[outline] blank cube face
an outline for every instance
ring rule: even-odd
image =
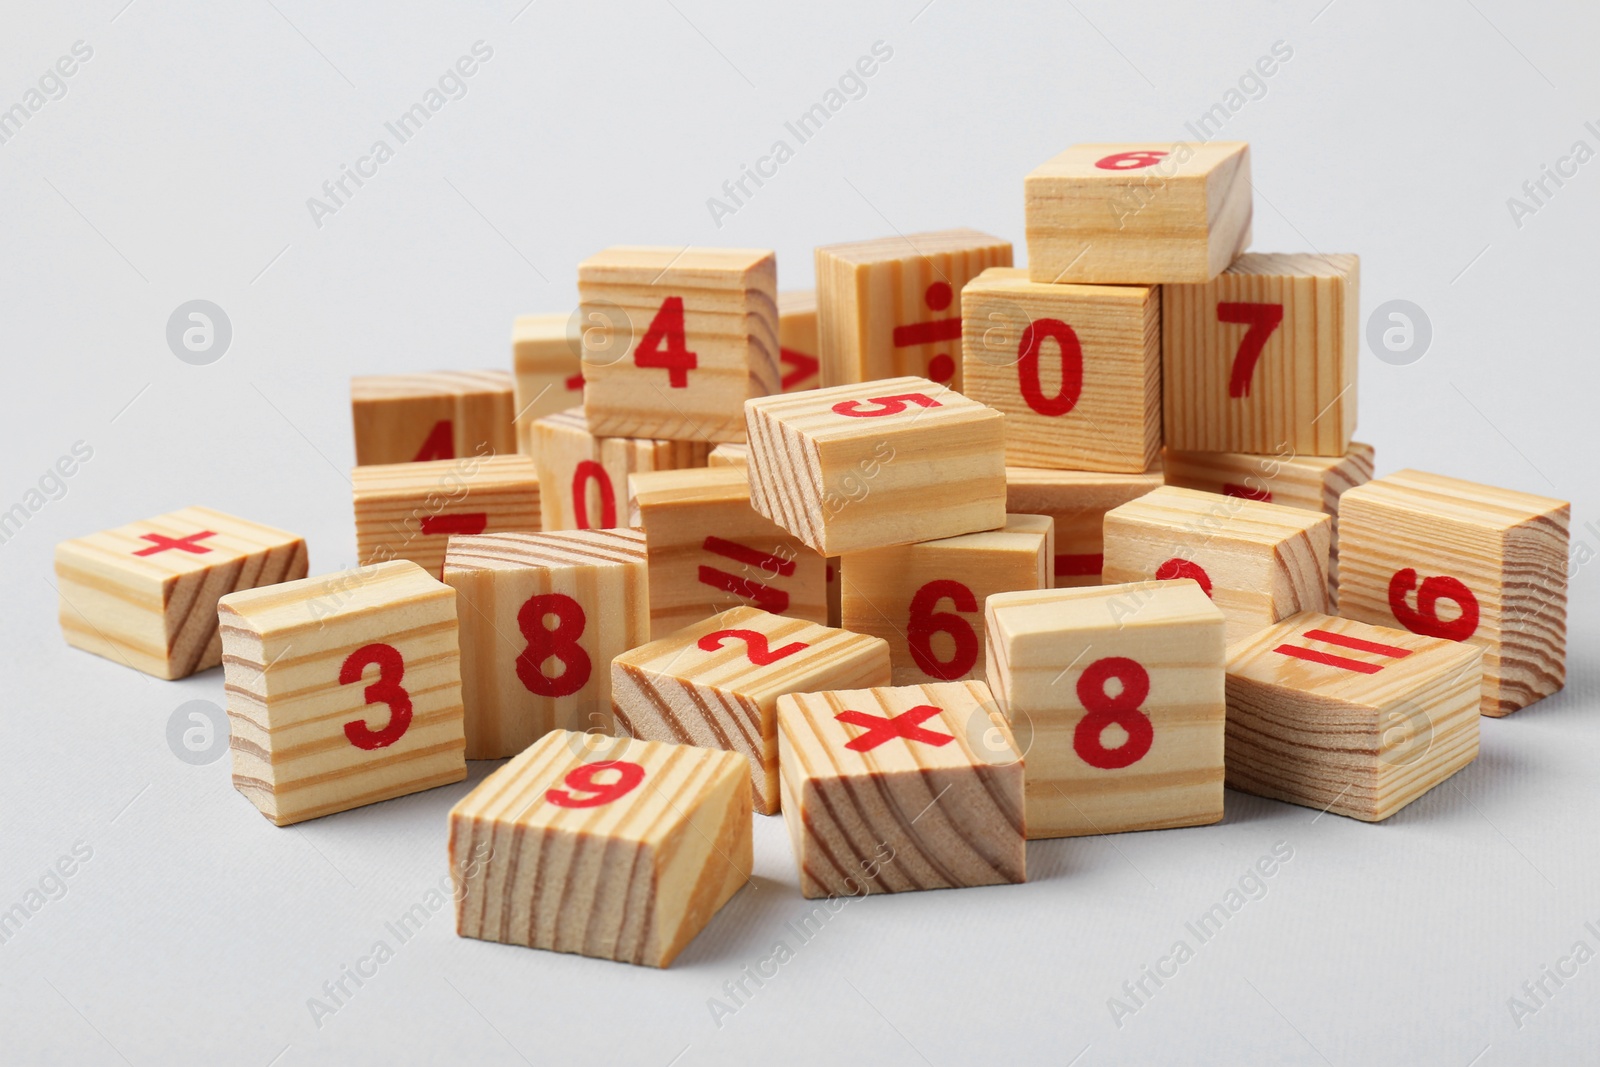
[[[228,595],[219,604],[235,787],[277,825],[286,825],[458,781],[466,777],[455,592],[410,562],[395,561]]]
[[[516,450],[512,376],[505,371],[487,370],[353,377],[350,384],[357,465],[434,461],[490,454],[513,454]]]
[[[1170,282],[1201,283],[1218,276],[1250,242],[1252,208],[1248,144],[1214,141],[1208,143],[1080,144],[1069,149],[1032,171],[1025,180],[1026,229],[1030,276],[1039,283],[1146,284]]]
[[[497,534],[451,538],[444,565],[444,581],[457,591],[461,633],[462,686],[468,759],[495,759],[514,755],[553,729],[613,733],[609,663],[617,655],[648,640],[648,596],[645,542],[641,531],[618,529],[537,534]]]
[[[1026,881],[1022,754],[986,686],[976,681],[784,695],[778,701],[782,806],[800,873],[801,891],[808,898],[1012,883]]]
[[[1312,612],[1285,620],[1229,648],[1227,672],[1227,786],[1370,822],[1385,819],[1473,760],[1478,755],[1481,648]]]
[[[1100,585],[1103,562],[1103,529],[1105,512],[1159,488],[1163,483],[1162,471],[1125,475],[1015,467],[1006,467],[1007,512],[1048,516],[1054,523],[1053,585],[1058,588]]]
[[[1358,258],[1353,255],[1284,255],[1251,253],[1241,256],[1215,280],[1199,285],[1166,285],[1163,292],[1165,442],[1176,450],[1341,457],[1348,451],[1356,421],[1356,371],[1358,355]]]
[[[449,855],[456,902],[458,935],[649,966],[666,967],[749,878],[752,867],[752,817],[747,765],[734,754],[691,747],[559,731],[549,734],[488,777],[450,811]]]
[[[1286,617],[1307,610],[1326,611],[1328,599],[1328,563],[1331,540],[1331,518],[1301,509],[1166,486],[1106,513],[1104,580],[1107,584],[1192,578],[1226,615],[1228,641],[1236,641]]]
[[[922,377],[961,390],[962,289],[987,268],[1012,265],[1012,245],[1007,241],[965,228],[819,247],[814,251],[823,384],[830,386],[908,376]]]
[[[545,531],[618,528],[629,524],[629,476],[638,472],[705,467],[710,446],[706,442],[658,440],[593,436],[580,406],[531,422],[525,438],[524,452],[534,458],[541,486],[541,519]]]
[[[307,572],[306,544],[300,537],[203,507],[190,508],[57,544],[54,558],[61,627],[66,643],[164,679],[177,679],[219,665],[222,654],[216,615],[217,598],[229,592],[304,578]]]
[[[1026,749],[1027,816],[1030,839],[1201,825],[1218,822],[1223,817],[1224,619],[1195,583],[1184,581],[1000,594],[989,599],[986,611],[988,635],[987,675],[1000,706]]]
[[[616,247],[591,257],[579,265],[586,413],[591,431],[600,436],[679,439],[717,442],[739,440],[743,432],[742,405],[746,399],[780,391],[775,254],[765,250]]]
[[[706,465],[714,467],[737,467],[743,469],[748,467],[748,445],[743,443],[725,443],[718,445],[709,452]]]
[[[500,532],[537,532],[540,527],[540,483],[534,461],[517,455],[355,468],[352,476],[358,557],[363,565],[402,558],[417,563],[437,578],[441,573],[449,536]]]
[[[1501,717],[1563,688],[1566,676],[1566,630],[1570,504],[1566,502],[1407,469],[1345,493],[1341,507],[1341,612],[1349,617],[1429,636],[1467,642],[1484,648],[1483,714]]]
[[[982,611],[989,595],[1016,590],[1050,588],[1054,549],[1053,522],[1046,516],[1008,514],[1005,526],[998,530],[848,554],[841,558],[841,623],[846,629],[885,639],[892,655],[894,685],[906,685],[982,677],[984,634]]]
[[[748,760],[756,811],[774,815],[780,806],[776,705],[782,694],[888,685],[890,678],[889,649],[881,639],[741,606],[619,655],[613,661],[612,697],[618,726],[627,736],[733,751]]]
[[[781,292],[778,297],[781,391],[787,393],[818,387],[821,383],[818,335],[818,319],[817,298],[815,290]]]
[[[584,384],[580,360],[581,348],[571,316],[562,314],[517,316],[513,328],[514,407],[516,424],[519,430],[535,420],[582,403]]]
[[[1060,285],[1029,282],[1026,270],[992,268],[967,285],[964,291],[964,395],[1006,413],[1006,462],[1020,466],[1138,473],[1155,463],[1161,446],[1160,289],[1143,287]]]
[[[1004,417],[995,410],[922,378],[896,378],[760,399],[747,405],[751,499],[755,508],[825,556],[999,528],[1005,522]]]

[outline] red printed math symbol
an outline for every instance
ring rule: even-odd
[[[566,789],[552,788],[544,794],[547,801],[559,807],[578,809],[598,807],[613,802],[635,789],[644,780],[645,770],[640,764],[619,760],[607,760],[582,765],[570,771],[564,778],[562,784]],[[615,780],[604,782],[597,781],[597,776],[605,772],[617,772]],[[590,796],[575,796],[574,793],[586,793]]]
[[[529,643],[515,661],[516,674],[526,689],[535,695],[547,697],[564,697],[574,694],[589,682],[592,671],[592,661],[578,641],[584,635],[587,619],[581,604],[566,594],[552,593],[533,595],[523,605],[517,615],[519,630]],[[562,673],[553,677],[544,673],[544,664],[553,657],[562,665]],[[554,628],[546,627],[546,618],[553,615],[557,621]]]
[[[818,375],[820,363],[818,357],[786,348],[780,348],[780,362],[790,368],[781,378],[780,389],[787,392]]]
[[[1087,712],[1074,730],[1074,750],[1084,762],[1099,769],[1112,770],[1128,767],[1143,758],[1153,745],[1153,723],[1140,708],[1150,691],[1150,679],[1144,667],[1135,660],[1125,657],[1105,657],[1094,662],[1081,674],[1076,687],[1077,696]],[[1102,739],[1103,730],[1112,725],[1120,727],[1127,736],[1117,748],[1107,748]],[[1113,680],[1121,685],[1115,696],[1108,694],[1108,683]]]
[[[175,539],[162,534],[148,533],[140,535],[141,539],[152,543],[150,547],[134,550],[132,554],[139,557],[149,556],[174,549],[193,554],[206,554],[211,552],[212,548],[197,543],[201,540],[218,535],[213,531],[206,530]]]
[[[777,614],[783,613],[789,606],[789,593],[744,576],[732,574],[710,566],[700,565],[697,581],[750,602],[762,610]],[[758,569],[769,577],[788,577],[795,573],[796,561],[756,550],[710,534],[701,545],[706,551]]]
[[[1106,156],[1096,161],[1095,166],[1100,169],[1113,170],[1127,170],[1142,169],[1158,162],[1170,153],[1166,151],[1137,150],[1118,153]]]
[[[591,525],[588,503],[588,487],[591,480],[598,485],[600,505],[600,529],[610,529],[616,527],[616,511],[615,490],[608,473],[600,463],[592,460],[582,460],[576,465],[571,485],[574,522],[577,529],[587,529],[596,528]]]
[[[1211,580],[1204,568],[1190,560],[1174,557],[1166,560],[1158,567],[1154,577],[1158,580],[1192,579],[1198,583],[1207,596],[1211,598],[1213,586]]]
[[[465,513],[441,514],[423,516],[420,520],[420,532],[425,535],[474,535],[483,533],[488,523],[488,516],[486,512],[467,512]]]
[[[369,705],[382,703],[389,707],[389,721],[382,729],[374,730],[363,720],[352,720],[344,724],[343,731],[349,742],[359,749],[374,750],[392,745],[406,733],[414,715],[410,694],[400,684],[404,674],[404,659],[394,646],[383,643],[372,643],[357,649],[344,660],[339,675],[340,684],[347,685],[362,681],[366,666],[375,665],[379,667],[378,678],[364,689],[364,702]]]
[[[417,453],[413,458],[413,462],[430,461],[455,458],[453,424],[451,420],[445,419],[436,422],[429,432]]]
[[[893,344],[896,349],[961,340],[961,317],[957,316],[901,325],[893,330]],[[954,292],[950,283],[940,280],[929,285],[924,294],[924,303],[931,311],[944,311],[954,300]],[[929,359],[927,376],[932,380],[947,383],[954,378],[955,359],[947,353],[939,353]]]
[[[1419,576],[1415,569],[1407,568],[1395,572],[1388,586],[1389,605],[1396,619],[1409,631],[1427,636],[1462,642],[1475,634],[1480,618],[1480,608],[1477,598],[1465,584],[1454,577],[1439,575],[1422,578],[1414,609],[1407,603],[1407,597],[1417,585]],[[1439,600],[1451,601],[1457,606],[1458,614],[1454,619],[1441,619],[1438,610]]]
[[[564,379],[564,386],[567,391],[581,391],[584,386],[584,379],[581,371]]]
[[[685,333],[683,299],[678,296],[666,297],[652,321],[634,354],[634,365],[643,368],[659,368],[668,370],[668,383],[670,388],[686,388],[688,384],[688,372],[698,367],[697,353],[688,350]]]
[[[964,678],[975,666],[979,651],[979,640],[970,623],[959,614],[934,610],[943,599],[950,599],[957,612],[974,612],[980,609],[976,597],[967,586],[957,581],[945,579],[928,582],[917,591],[910,604],[907,632],[909,648],[916,665],[926,674],[944,681]],[[932,647],[932,635],[943,632],[949,635],[954,641],[954,652],[949,660],[938,660]]]
[[[1267,341],[1282,322],[1284,311],[1282,304],[1234,302],[1220,302],[1217,306],[1218,322],[1248,325],[1247,329],[1241,340],[1232,365],[1228,391],[1230,398],[1249,397],[1253,373]]]
[[[1274,652],[1298,659],[1365,674],[1375,674],[1382,670],[1385,665],[1355,659],[1315,649],[1294,645],[1284,644],[1274,648]],[[1304,631],[1302,637],[1343,648],[1397,659],[1410,655],[1412,650],[1319,629]]]
[[[868,731],[855,737],[844,746],[852,751],[868,752],[896,737],[940,747],[954,740],[953,735],[941,733],[923,728],[920,724],[940,714],[941,709],[932,705],[919,705],[899,714],[888,717],[847,710],[836,715],[835,719],[840,722],[864,728]]]
[[[882,406],[876,409],[864,409],[860,407],[863,401],[855,400],[842,401],[833,405],[832,410],[837,414],[845,416],[865,418],[891,416],[904,412],[908,403],[924,408],[935,408],[943,405],[922,393],[908,393],[870,398],[865,402]]]
[[[767,635],[748,629],[726,629],[703,635],[698,642],[698,647],[705,652],[717,651],[729,640],[740,640],[746,643],[746,656],[754,665],[765,666],[804,650],[810,645],[800,642],[793,642],[775,649],[770,649]]]

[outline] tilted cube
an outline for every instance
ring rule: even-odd
[[[1045,515],[1054,521],[1053,585],[1058,588],[1100,584],[1103,565],[1103,529],[1105,513],[1160,487],[1164,482],[1160,469],[1141,474],[1118,474],[1006,467],[1007,513]]]
[[[821,375],[818,336],[818,310],[816,290],[798,290],[778,293],[781,392],[788,393],[814,388],[821,384]]]
[[[352,475],[357,551],[361,564],[400,559],[412,560],[437,578],[441,573],[449,536],[515,531],[536,532],[541,528],[539,474],[532,460],[518,454],[355,468]]]
[[[529,424],[523,439],[523,451],[535,460],[541,487],[541,516],[544,530],[605,529],[629,525],[629,477],[632,473],[705,467],[709,448],[707,442],[594,436],[580,406],[538,419]]]
[[[434,461],[490,454],[516,453],[512,375],[499,369],[352,377],[351,400],[357,465]]]
[[[584,382],[581,367],[581,348],[577,331],[580,324],[570,314],[519,315],[514,321],[512,335],[515,419],[520,442],[526,426],[536,420],[582,403]]]

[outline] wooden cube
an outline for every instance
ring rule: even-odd
[[[720,466],[744,468],[748,467],[748,453],[749,447],[747,443],[723,443],[718,445],[709,452],[706,465],[714,467]]]
[[[160,678],[172,680],[220,665],[222,654],[216,615],[217,599],[226,593],[303,578],[308,568],[305,541],[296,535],[202,507],[190,507],[151,519],[59,543],[54,554],[59,621],[66,643]]]
[[[523,427],[542,417],[582,404],[584,381],[581,368],[580,347],[571,316],[566,314],[519,315],[513,322],[514,411],[519,437]]]
[[[791,694],[778,697],[779,749],[782,808],[798,865],[802,895],[809,898],[1014,883],[1026,881],[1022,755],[987,686],[978,680],[902,687]]]
[[[1204,284],[1164,286],[1163,330],[1166,446],[1177,450],[1342,457],[1349,450],[1356,421],[1356,375],[1359,347],[1358,256],[1346,255],[1246,253],[1218,277]]]
[[[534,462],[519,454],[356,468],[352,473],[357,550],[361,564],[398,559],[411,559],[437,578],[441,573],[449,536],[501,532],[537,532],[540,527],[540,486]]]
[[[434,461],[488,454],[515,453],[513,378],[506,370],[483,370],[352,377],[350,389],[357,465]]]
[[[618,245],[579,263],[586,413],[591,431],[600,436],[679,439],[717,442],[738,440],[743,432],[742,404],[746,399],[780,391],[775,255],[765,250],[630,247]]]
[[[782,694],[889,685],[890,653],[884,640],[741,606],[721,613],[613,658],[611,691],[617,725],[626,736],[727,750],[742,755],[748,761],[756,811],[770,815],[780,810],[776,704]]]
[[[218,604],[235,786],[273,823],[282,826],[459,781],[466,776],[455,592],[410,561],[397,561],[226,595]]]
[[[1192,580],[997,594],[986,603],[987,676],[999,705],[1026,752],[1027,825],[1029,838],[1059,837],[1211,824],[1223,818],[1224,738],[1224,618]]]
[[[1037,469],[1007,466],[1006,471],[1008,513],[1050,516],[1054,525],[1053,585],[1058,588],[1101,584],[1103,561],[1103,525],[1106,512],[1160,487],[1163,483],[1160,469],[1142,474],[1115,474]]]
[[[651,637],[655,640],[718,612],[744,605],[819,623],[826,622],[825,561],[819,554],[751,508],[750,485],[743,469],[724,467],[636,474],[631,477],[632,510],[645,531],[648,545]]]
[[[971,229],[954,229],[818,247],[814,250],[822,385],[832,386],[909,376],[924,377],[961,390],[962,289],[987,268],[1012,265],[1012,243]]]
[[[1483,714],[1503,717],[1565,686],[1570,505],[1564,501],[1406,469],[1347,492],[1341,504],[1341,613],[1348,617],[1439,638],[1469,642],[1484,648]]]
[[[1310,612],[1289,618],[1229,647],[1227,671],[1227,786],[1369,822],[1384,820],[1472,761],[1478,753],[1483,648]]]
[[[749,469],[752,506],[825,556],[999,528],[1005,523],[1004,418],[999,412],[927,380],[908,377],[814,390],[795,395],[763,398],[746,405],[750,444]]]
[[[1160,290],[1154,287],[1064,285],[1032,282],[1022,269],[990,268],[963,289],[964,343],[964,395],[1006,413],[1006,463],[1029,467],[1136,473],[1146,471],[1158,458],[1162,434]]]
[[[788,393],[818,387],[821,383],[818,337],[818,317],[816,290],[799,290],[778,293],[781,392]]]
[[[746,764],[732,753],[628,739],[601,742],[585,734],[559,731],[549,734],[489,776],[450,810],[449,850],[458,935],[649,966],[666,967],[750,877],[753,859],[751,798]]]
[[[581,406],[538,419],[526,428],[523,451],[535,460],[541,487],[540,511],[544,530],[607,529],[629,525],[628,477],[636,472],[705,467],[709,448],[706,442],[595,436],[590,431]]]
[[[1106,584],[1193,578],[1225,614],[1230,644],[1299,611],[1327,609],[1331,519],[1325,515],[1280,505],[1165,486],[1105,514],[1103,579]]]
[[[845,629],[886,639],[892,659],[895,686],[983,677],[983,605],[990,595],[1007,591],[1051,588],[1054,553],[1053,521],[1045,516],[1011,514],[1002,529],[847,554],[841,558],[841,623]]]
[[[1212,141],[1208,143],[1076,144],[1029,173],[1025,181],[1026,232],[1030,277],[1040,283],[1149,284],[1172,282],[1202,283],[1218,275],[1250,243],[1252,210],[1249,148],[1245,142]]]
[[[648,578],[644,535],[640,530],[612,529],[535,534],[513,533],[451,537],[442,577],[457,592],[460,627],[462,693],[468,760],[511,757],[554,728],[612,734],[610,661],[617,655],[648,640]]]

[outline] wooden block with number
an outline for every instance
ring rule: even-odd
[[[513,357],[515,422],[520,436],[524,427],[535,420],[582,403],[584,383],[581,366],[579,342],[574,332],[572,316],[565,314],[520,315],[514,320],[512,341]]]
[[[1482,648],[1308,611],[1285,620],[1229,647],[1227,671],[1227,786],[1369,822],[1384,820],[1475,759],[1478,749]]]
[[[779,753],[783,813],[799,869],[802,895],[809,898],[1016,883],[1026,881],[1022,753],[983,681],[961,681],[912,686],[790,694],[778,697]]]
[[[631,528],[540,533],[512,533],[451,537],[442,577],[457,593],[461,635],[461,673],[468,759],[496,759],[514,755],[554,728],[613,733],[609,663],[613,657],[648,640],[648,588],[644,534]]]
[[[1359,260],[1353,255],[1246,253],[1213,281],[1163,287],[1163,321],[1165,444],[1174,450],[1341,457],[1349,450],[1356,422],[1356,377],[1359,347],[1358,304]]]
[[[556,730],[486,778],[450,811],[449,860],[455,889],[457,934],[463,936],[655,967],[666,967],[751,876],[753,853],[751,794],[746,763],[733,753]]]
[[[1066,285],[1032,282],[1022,269],[992,268],[967,284],[962,293],[964,322],[964,395],[1006,413],[1006,463],[1019,466],[1133,473],[1145,472],[1156,462],[1161,446],[1161,291],[1155,287]]]
[[[1103,581],[1108,584],[1184,578],[1194,579],[1227,617],[1227,639],[1232,642],[1293,614],[1306,610],[1325,611],[1328,605],[1328,568],[1332,519],[1303,509],[1165,486],[1105,514]]]
[[[818,318],[817,297],[815,289],[779,292],[778,297],[781,391],[787,393],[818,387],[821,383],[818,337]]]
[[[705,467],[709,448],[706,442],[596,436],[591,433],[581,406],[538,419],[526,428],[523,451],[534,458],[541,486],[541,516],[544,530],[605,529],[629,525],[628,479],[632,473]]]
[[[226,595],[218,605],[235,785],[273,823],[282,826],[463,780],[465,773],[456,593],[408,560],[395,561]]]
[[[780,391],[775,254],[766,250],[632,247],[618,245],[579,263],[578,286],[586,328],[582,332],[586,413],[592,433],[602,436],[660,438],[717,442],[738,440],[743,432],[742,405],[746,399]]]
[[[57,544],[54,555],[59,621],[66,643],[163,679],[177,679],[219,665],[222,655],[216,613],[218,598],[231,592],[305,577],[308,565],[305,541],[296,535],[202,507],[189,508]]]
[[[971,229],[954,229],[818,247],[814,252],[822,384],[832,386],[909,376],[924,377],[961,390],[962,289],[987,268],[1012,265],[1012,243]]]
[[[1223,817],[1224,739],[1224,618],[1192,580],[997,594],[986,603],[987,676],[999,705],[1026,753],[1027,817],[1030,838],[1048,838],[1211,824]]]
[[[520,454],[356,468],[352,473],[357,550],[361,564],[408,558],[436,577],[440,576],[449,536],[501,532],[537,532],[540,528],[540,486],[534,462]]]
[[[645,739],[721,749],[740,754],[748,761],[756,811],[770,815],[780,810],[776,704],[782,694],[889,685],[890,653],[884,640],[741,606],[721,613],[613,658],[611,690],[617,724],[622,734]]]
[[[1172,282],[1204,282],[1216,276],[1250,244],[1252,211],[1249,147],[1245,142],[1212,141],[1207,143],[1077,144],[1028,173],[1025,183],[1026,231],[1030,276],[1040,283],[1149,284]]]
[[[895,686],[982,677],[984,603],[990,595],[1009,591],[1051,588],[1054,553],[1053,521],[1046,516],[1009,514],[1002,529],[847,554],[841,558],[841,623],[845,629],[886,639],[892,657]]]
[[[999,528],[1005,522],[1004,415],[926,379],[908,377],[840,386],[756,400],[747,405],[752,506],[819,552],[831,555]]]
[[[1341,508],[1341,613],[1355,619],[1483,647],[1483,714],[1502,717],[1560,689],[1565,685],[1570,506],[1566,501],[1405,469],[1345,493]]]
[[[483,370],[352,377],[351,400],[357,465],[432,461],[485,454],[510,454],[516,451],[512,375],[502,370]]]
[[[1163,483],[1160,469],[1141,474],[1118,474],[1006,467],[1007,513],[1043,515],[1053,519],[1054,535],[1053,585],[1058,588],[1100,584],[1103,561],[1103,529],[1105,513],[1160,487]]]

